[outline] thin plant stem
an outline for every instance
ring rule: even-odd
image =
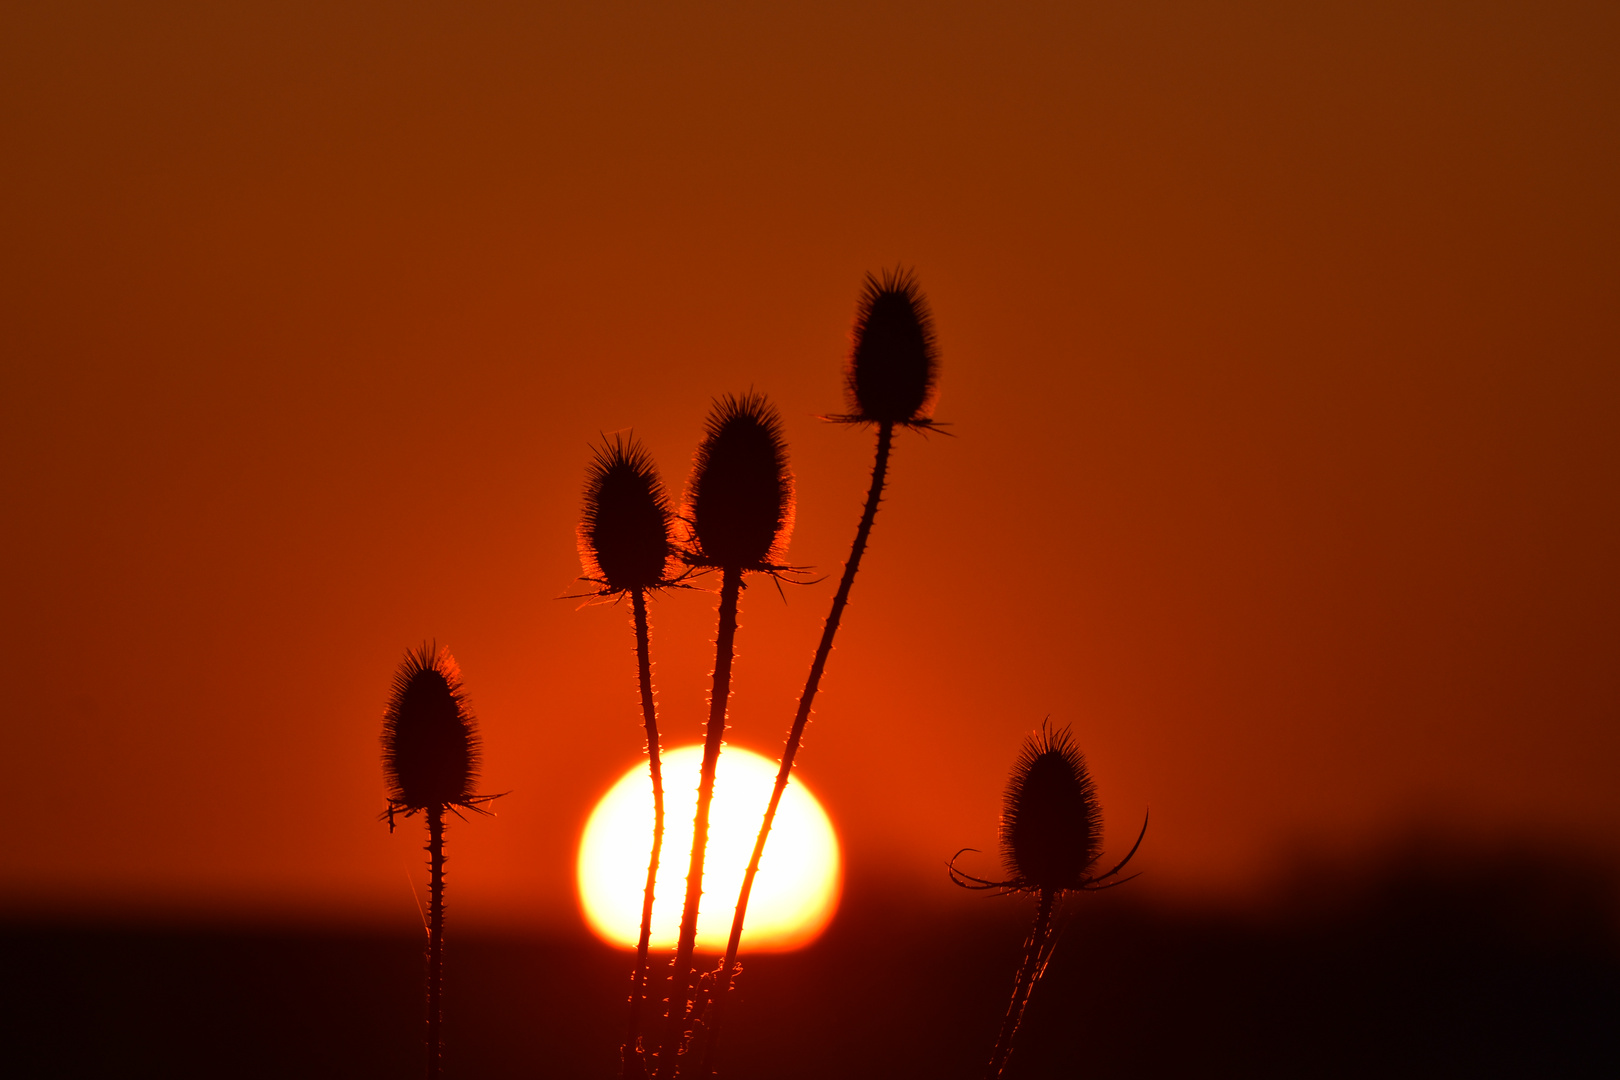
[[[637,650],[639,690],[647,741],[654,806],[654,826],[651,853],[647,871],[638,946],[631,986],[626,1040],[623,1050],[623,1070],[626,1078],[644,1076],[645,1068],[637,1047],[643,1007],[648,987],[648,960],[651,923],[664,829],[665,810],[657,716],[651,677],[648,619],[644,589],[636,588],[631,591]]]
[[[442,974],[444,907],[444,804],[434,804],[426,808],[429,837],[428,851],[430,856],[430,916],[427,985],[426,1077],[430,1080],[438,1080],[441,1068],[442,1044]]]
[[[1036,917],[1029,936],[1011,1000],[985,1073],[986,1080],[999,1080],[1012,1053],[1013,1043],[1035,984],[1044,968],[1049,953],[1048,946],[1056,890],[1047,888],[1040,890]]]
[[[740,567],[723,568],[710,713],[706,733],[694,821],[692,845],[683,910],[672,977],[665,1038],[659,1052],[658,1077],[667,1078],[676,1075],[678,1049],[686,1034],[694,987],[692,966],[714,781],[725,728],[742,572]]]
[[[716,978],[723,983],[717,989],[713,1010],[708,1022],[708,1036],[701,1075],[711,1076],[722,1014],[732,970],[735,964],[752,887],[781,799],[785,791],[819,685],[882,499],[894,430],[893,423],[881,423],[879,429],[876,456],[868,495],[845,568],[813,659],[786,743],[775,784],[743,878],[728,941],[726,953]]]

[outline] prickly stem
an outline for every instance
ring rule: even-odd
[[[693,828],[693,837],[684,903],[669,997],[665,1037],[660,1048],[657,1075],[661,1079],[676,1076],[678,1052],[687,1035],[688,1011],[692,1003],[694,987],[692,967],[697,920],[701,898],[706,845],[716,766],[725,730],[742,574],[741,568],[726,567],[723,571],[710,714],[708,721]]]
[[[435,803],[426,810],[429,833],[430,877],[430,916],[427,985],[426,1075],[429,1080],[438,1080],[441,1068],[442,1048],[442,979],[444,900],[444,805]]]
[[[637,588],[631,594],[637,646],[638,680],[647,743],[654,804],[654,826],[652,848],[647,871],[637,952],[631,983],[626,1039],[622,1051],[623,1075],[629,1080],[645,1076],[645,1065],[640,1055],[638,1044],[643,1009],[648,987],[648,960],[651,922],[657,873],[663,838],[665,811],[657,717],[651,678],[648,619],[644,590]]]
[[[1015,984],[1013,995],[984,1075],[987,1080],[998,1080],[1011,1056],[1015,1037],[1022,1020],[1027,1004],[1047,958],[1052,914],[1056,890],[1041,889],[1035,920],[1025,947],[1025,953]]]
[[[744,876],[721,969],[725,978],[733,971],[752,888],[780,801],[786,788],[819,685],[883,496],[895,425],[888,423],[879,425],[877,450],[868,495],[847,561],[810,668],[784,750],[775,784]],[[717,992],[711,1016],[701,1076],[711,1075],[727,988],[722,986]]]

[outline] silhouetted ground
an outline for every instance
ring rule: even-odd
[[[1009,1077],[1618,1076],[1620,1067],[1620,960],[1609,880],[1580,863],[1455,857],[1416,849],[1359,875],[1303,869],[1266,918],[1143,908],[1124,890],[1081,899],[1029,1014]],[[11,924],[0,930],[7,975],[0,1007],[17,1076],[408,1077],[420,1075],[421,940],[345,933],[156,929]],[[957,916],[920,917],[894,896],[850,895],[832,929],[816,946],[798,953],[749,959],[729,1027],[722,1075],[741,1078],[976,1077],[1004,1006],[1030,906],[1021,897],[966,902]],[[462,1078],[613,1077],[626,959],[588,940],[494,939],[451,926],[447,959],[447,1074]]]

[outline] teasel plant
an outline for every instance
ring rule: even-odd
[[[931,312],[913,272],[898,268],[867,276],[858,302],[845,378],[847,413],[826,418],[839,423],[877,427],[876,455],[864,508],[791,725],[771,796],[744,875],[720,972],[734,971],[751,890],[814,703],[883,496],[895,430],[900,427],[926,432],[940,427],[931,415],[937,396],[938,355]],[[723,987],[709,1018],[702,1074],[712,1073],[726,994]]]
[[[442,1054],[442,978],[445,871],[444,839],[446,811],[459,814],[462,809],[487,814],[484,806],[499,796],[475,794],[481,760],[481,742],[462,682],[458,665],[448,650],[426,645],[407,652],[395,676],[383,717],[382,746],[387,805],[382,817],[393,831],[396,817],[425,813],[429,837],[430,903],[428,925],[426,1032],[426,1076],[431,1080],[440,1077]]]
[[[650,930],[665,823],[665,806],[656,704],[653,687],[647,597],[661,590],[682,586],[685,573],[677,559],[678,521],[650,454],[632,435],[628,440],[617,436],[597,449],[588,470],[578,545],[586,582],[594,589],[589,595],[604,600],[630,598],[636,645],[638,685],[654,805],[652,848],[646,874],[637,950],[631,978],[625,1041],[621,1049],[622,1073],[628,1078],[645,1076],[642,1020],[648,991]]]
[[[1093,872],[1101,858],[1102,814],[1084,758],[1067,728],[1055,730],[1046,724],[1026,739],[1005,791],[1000,827],[1000,846],[1007,878],[996,882],[960,872],[955,863],[969,848],[962,849],[947,864],[952,882],[964,888],[1033,895],[1036,899],[1036,913],[1014,984],[1014,990],[984,1075],[989,1080],[1003,1076],[1032,991],[1047,967],[1055,943],[1054,908],[1066,893],[1100,891],[1132,879],[1118,876],[1134,857],[1146,833],[1147,818],[1133,847],[1119,863],[1103,873]]]
[[[702,978],[709,992],[705,996],[692,968],[716,768],[725,731],[740,596],[746,574],[768,574],[780,581],[798,570],[783,563],[794,519],[794,491],[779,414],[764,396],[751,391],[741,396],[727,396],[717,401],[696,454],[682,512],[689,531],[683,559],[695,571],[718,571],[721,577],[715,662],[683,907],[671,980],[664,1038],[659,1048],[656,1076],[674,1077],[689,1049],[694,1029],[703,1022],[704,996],[719,997],[719,974]]]

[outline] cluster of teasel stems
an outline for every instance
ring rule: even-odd
[[[622,1066],[625,1077],[691,1075],[691,1042],[700,1026],[706,1035],[698,1076],[710,1077],[752,888],[882,498],[896,427],[931,428],[937,363],[928,308],[911,275],[897,271],[868,279],[859,303],[846,381],[851,412],[828,419],[877,427],[876,459],[863,512],[795,713],[770,799],[747,864],[721,965],[701,981],[692,967],[715,775],[725,729],[740,598],[746,573],[791,574],[783,561],[793,520],[793,492],[779,415],[760,394],[718,401],[698,451],[681,514],[673,511],[650,455],[633,439],[616,438],[600,448],[589,469],[579,547],[593,597],[631,600],[640,699],[654,803],[653,837],[628,1003]],[[965,888],[1035,895],[1037,910],[984,1077],[1001,1078],[1031,995],[1052,954],[1055,908],[1065,894],[1113,887],[1141,844],[1142,834],[1119,865],[1099,874],[1101,815],[1086,764],[1069,733],[1045,728],[1026,741],[1005,794],[1000,839],[1008,877],[997,882],[967,874],[950,862],[951,879]],[[681,922],[656,1050],[644,1044],[651,919],[665,823],[660,743],[651,669],[647,598],[710,569],[721,573],[716,656]],[[445,812],[482,809],[494,796],[475,794],[481,744],[455,661],[448,651],[425,645],[406,654],[385,709],[383,739],[388,823],[423,812],[427,820],[430,881],[427,964],[426,1076],[437,1080],[441,1070]]]
[[[710,1076],[751,892],[883,494],[896,427],[930,428],[938,364],[927,305],[910,273],[897,271],[868,277],[858,305],[845,383],[850,412],[829,419],[877,427],[877,453],[865,506],[791,726],[778,774],[743,879],[722,964],[701,981],[692,967],[715,774],[726,725],[739,603],[746,573],[791,574],[783,561],[793,518],[793,492],[779,416],[763,397],[751,393],[718,401],[699,449],[681,513],[673,514],[650,457],[634,440],[616,439],[599,450],[589,472],[579,542],[586,580],[604,597],[630,596],[637,642],[638,678],[654,797],[654,828],[622,1055],[624,1076],[672,1078],[691,1060],[691,1041],[700,1026],[706,1035],[698,1076]],[[651,913],[664,825],[663,795],[645,602],[647,593],[683,583],[686,575],[714,570],[720,574],[716,654],[683,908],[657,1051],[643,1045]]]

